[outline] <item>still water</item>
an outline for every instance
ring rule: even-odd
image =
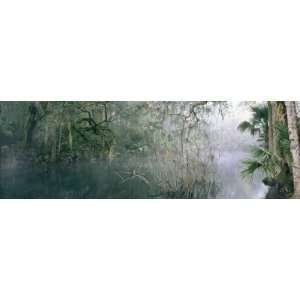
[[[217,198],[228,198],[232,199],[237,198],[264,198],[268,190],[267,186],[265,186],[262,182],[263,177],[262,174],[257,174],[250,178],[242,178],[241,173],[243,166],[242,161],[249,157],[248,152],[244,151],[234,150],[236,151],[223,151],[218,160],[218,177],[220,180],[220,189]]]
[[[159,188],[152,182],[150,177],[147,175],[150,185],[136,177],[127,174],[127,180],[119,171],[122,167],[122,162],[114,165],[101,161],[78,163],[68,165],[52,167],[48,169],[37,167],[30,168],[17,163],[10,168],[0,167],[0,198],[60,198],[97,198],[101,199],[110,198],[165,198],[165,196],[159,194]],[[262,184],[260,176],[245,180],[240,176],[241,166],[241,162],[245,157],[247,153],[240,151],[233,152],[224,152],[218,157],[217,164],[217,178],[218,190],[216,198],[264,198],[268,188]]]
[[[50,170],[46,170],[38,168],[24,169],[9,169],[0,171],[0,197],[3,198],[91,198],[144,198],[151,197],[152,192],[148,186],[140,182],[134,178],[123,183],[118,174],[107,164],[99,162],[95,163],[80,163],[68,166],[51,168]]]

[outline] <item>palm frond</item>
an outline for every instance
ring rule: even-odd
[[[268,106],[266,105],[260,105],[258,106],[253,106],[252,105],[251,110],[253,113],[253,119],[258,121],[266,123],[268,120]]]
[[[247,130],[252,127],[252,124],[251,123],[247,121],[243,121],[243,122],[239,124],[238,129],[239,130],[242,132],[246,131]]]
[[[262,169],[262,165],[259,161],[255,160],[250,160],[250,159],[242,162],[245,167],[244,168],[241,172],[242,177],[246,177],[253,176],[254,173]]]
[[[269,176],[272,178],[276,177],[281,171],[282,167],[282,162],[281,158],[272,154],[272,153],[265,149],[261,147],[256,147],[256,146],[251,148],[251,152],[253,159],[246,160],[242,162],[245,167],[242,171],[241,173],[243,177],[246,177],[254,174],[258,170],[262,171],[265,175]]]
[[[280,151],[280,154],[284,157],[286,157],[290,155],[290,144],[289,139],[288,128],[285,124],[281,122],[276,124],[275,129],[276,142]]]
[[[254,124],[249,122],[250,121],[243,121],[243,122],[239,124],[238,129],[239,130],[242,132],[244,132],[249,131],[251,135],[255,135],[258,131],[259,133],[259,128],[256,128]]]

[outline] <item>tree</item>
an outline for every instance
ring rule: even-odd
[[[251,106],[252,116],[251,120],[247,121],[243,121],[243,122],[239,124],[238,129],[242,132],[248,131],[252,136],[258,135],[259,138],[258,141],[262,142],[264,147],[267,149],[271,148],[268,144],[269,141],[268,136],[270,135],[269,131],[268,116],[269,115],[268,111],[268,107],[269,106],[265,105],[257,106]]]
[[[29,107],[28,111],[29,113],[25,131],[25,145],[26,147],[30,147],[32,143],[34,128],[35,130],[38,120],[38,109],[37,104],[36,102],[32,102]]]
[[[287,112],[288,129],[289,135],[290,145],[290,149],[292,157],[292,171],[293,175],[294,191],[294,198],[300,198],[300,160],[299,139],[298,135],[297,122],[296,105],[294,101],[286,101],[285,104]]]
[[[263,180],[264,183],[270,187],[269,191],[266,197],[275,198],[283,198],[290,197],[293,192],[292,163],[288,130],[286,104],[281,101],[269,101],[264,110],[263,119],[259,118],[260,114],[257,109],[252,109],[253,115],[252,119],[248,123],[247,121],[240,124],[239,129],[243,131],[248,130],[253,135],[259,134],[258,135],[259,146],[252,147],[251,153],[253,158],[243,161],[244,167],[242,174],[244,176],[252,176],[255,172],[260,171],[266,176]]]

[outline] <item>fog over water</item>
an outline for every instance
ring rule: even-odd
[[[150,186],[147,181],[151,181],[151,176],[145,171],[143,176],[145,180],[134,176],[129,180],[124,180],[119,171],[129,166],[128,160],[133,160],[136,164],[148,166],[154,158],[144,157],[120,157],[112,162],[98,161],[80,162],[65,166],[54,166],[46,170],[41,167],[23,168],[23,164],[14,157],[13,151],[11,151],[8,164],[0,166],[0,198],[157,198],[164,197],[159,194],[156,185]],[[242,133],[237,130],[239,123],[250,118],[249,104],[230,103],[229,108],[223,118],[219,113],[212,116],[208,123],[208,134],[213,155],[214,170],[217,186],[216,193],[210,198],[264,198],[268,188],[262,182],[262,174],[245,179],[241,177],[242,161],[249,157],[249,147],[257,144],[255,138],[246,133]]]
[[[220,191],[217,195],[217,198],[264,198],[267,191],[267,187],[261,182],[263,177],[258,175],[251,178],[242,178],[240,174],[242,167],[242,161],[248,157],[248,152],[242,151],[234,150],[236,151],[227,151],[222,153],[218,162],[218,174],[220,177],[221,183],[221,187]]]
[[[222,119],[219,115],[213,119],[212,126],[212,135],[215,135],[215,148],[218,149],[216,152],[218,156],[217,161],[217,171],[221,186],[221,188],[217,195],[217,198],[264,198],[268,188],[262,183],[263,175],[258,173],[250,178],[243,178],[241,175],[241,171],[243,167],[243,161],[250,157],[249,148],[257,144],[255,137],[253,137],[248,133],[241,133],[237,128],[240,123],[251,118],[251,113],[249,109],[249,104],[232,102],[230,105],[229,110]]]

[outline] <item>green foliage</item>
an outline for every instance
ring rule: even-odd
[[[9,144],[16,143],[20,140],[23,135],[23,129],[25,125],[26,118],[26,114],[28,109],[28,102],[10,102],[0,102],[0,144]]]
[[[41,102],[28,102],[23,106],[22,102],[0,104],[5,107],[1,114],[1,131],[12,136],[23,159],[44,167],[47,171],[56,164],[71,164],[80,160],[86,160],[90,162],[106,160],[112,165],[122,159],[132,158],[132,166],[127,165],[128,170],[124,167],[125,174],[121,174],[123,185],[134,183],[157,186],[162,194],[172,197],[205,197],[214,195],[216,191],[213,151],[210,147],[207,128],[210,116],[223,115],[226,111],[228,104],[224,102],[195,101],[191,102],[108,102],[104,101],[92,102]],[[142,156],[147,162],[147,172],[138,169]],[[6,118],[2,119],[3,114]]]
[[[275,125],[274,132],[276,139],[276,145],[278,152],[276,155],[268,150],[266,141],[269,139],[268,134],[268,105],[251,106],[252,113],[252,117],[250,121],[244,121],[239,125],[238,129],[242,131],[247,131],[254,135],[258,135],[257,139],[261,146],[252,148],[250,152],[253,158],[243,162],[244,166],[242,173],[243,176],[252,176],[254,173],[259,171],[264,173],[268,177],[274,178],[278,177],[286,163],[290,164],[290,150],[288,130],[287,126],[284,122],[279,122]]]
[[[275,131],[276,141],[280,154],[281,157],[285,159],[289,165],[291,164],[290,149],[290,145],[289,138],[288,129],[287,125],[281,122],[275,125]]]
[[[12,121],[7,120],[4,118],[0,118],[0,136],[3,138],[8,137],[12,137],[15,133],[16,130],[15,125]]]
[[[260,171],[264,173],[266,175],[272,177],[270,178],[274,178],[280,174],[282,166],[283,161],[278,157],[272,154],[272,153],[265,149],[261,147],[256,147],[256,146],[251,148],[251,152],[253,159],[249,159],[244,161],[243,160],[244,168],[241,173],[243,177],[251,176],[256,172]]]
[[[269,198],[284,198],[289,197],[293,194],[292,167],[292,162],[290,150],[290,145],[288,129],[284,116],[274,124],[268,124],[268,105],[257,107],[252,107],[253,116],[250,121],[246,121],[240,124],[239,130],[244,131],[248,131],[254,136],[258,131],[258,142],[264,141],[260,147],[255,147],[251,149],[251,154],[252,158],[243,162],[244,168],[241,173],[244,177],[252,176],[257,172],[261,172],[266,176],[263,182],[270,187],[266,197]],[[275,144],[271,153],[268,149],[268,143],[267,143],[270,137]],[[273,126],[272,131],[275,136],[269,137],[268,125]]]
[[[252,134],[250,135],[255,135],[255,134],[260,131],[258,130],[260,129],[256,128],[254,124],[249,122],[250,121],[243,121],[243,122],[239,124],[238,129],[242,132],[248,131]]]
[[[266,105],[259,105],[257,106],[252,106],[251,108],[253,115],[253,119],[257,120],[258,122],[265,123],[268,121],[268,106]]]
[[[257,135],[258,137],[258,141],[266,144],[267,138],[268,131],[267,133],[268,125],[268,106],[266,105],[260,105],[256,106],[251,106],[252,116],[252,118],[248,121],[243,121],[243,122],[239,124],[238,129],[242,132],[248,132],[253,136]]]

